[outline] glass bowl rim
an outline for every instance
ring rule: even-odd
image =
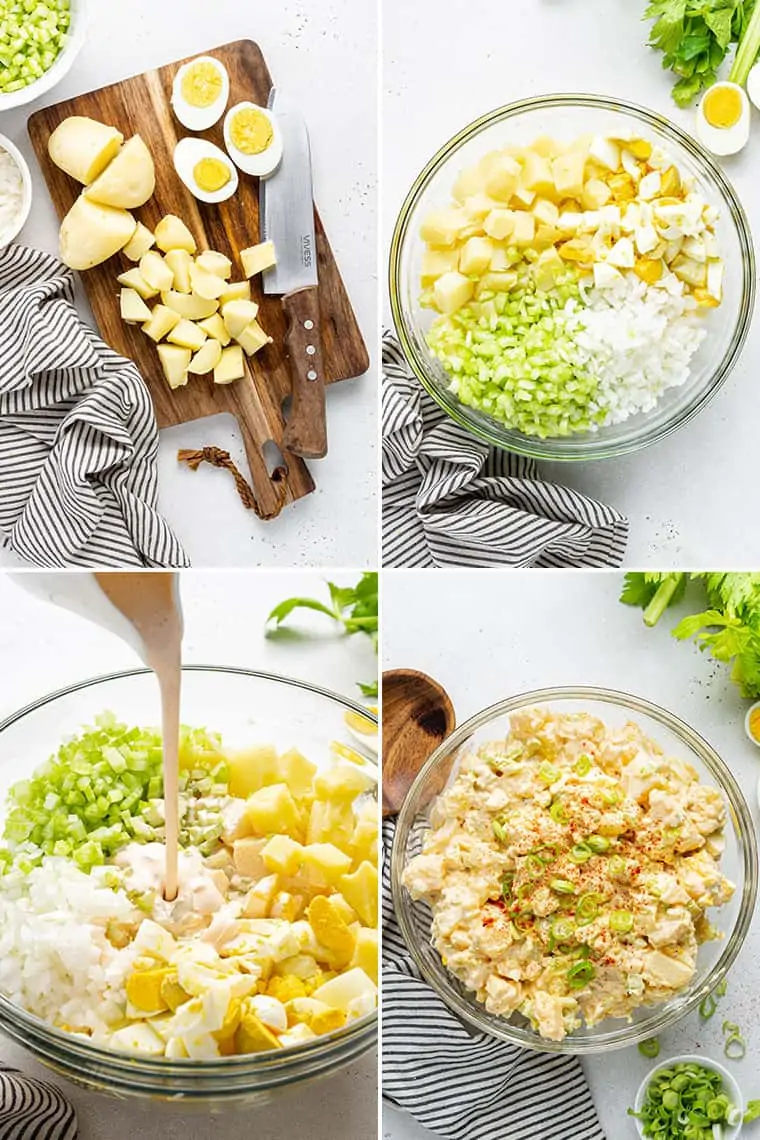
[[[655,1035],[693,1010],[726,976],[743,945],[752,921],[758,889],[758,846],[750,811],[741,787],[715,748],[684,720],[661,706],[627,691],[585,685],[533,689],[496,702],[470,717],[442,742],[418,772],[399,813],[391,853],[391,886],[394,909],[404,941],[423,977],[450,1010],[474,1028],[495,1038],[540,1052],[591,1055],[610,1048],[623,1048]],[[561,1043],[541,1038],[533,1031],[503,1023],[503,1027],[490,1023],[475,1005],[475,999],[462,997],[451,985],[446,991],[426,962],[405,909],[407,892],[400,879],[406,860],[404,847],[412,824],[412,804],[433,770],[481,727],[519,708],[561,700],[582,700],[597,701],[645,715],[671,731],[697,755],[716,780],[736,819],[736,829],[744,878],[738,915],[718,960],[698,986],[676,1008],[654,1013],[638,1026],[632,1022],[585,1040],[568,1035]]]
[[[95,1045],[57,1028],[12,1002],[0,992],[0,1029],[25,1046],[30,1039],[35,1041],[35,1053],[40,1050],[40,1041],[54,1049],[58,1048],[69,1063],[79,1059],[87,1072],[90,1064],[101,1066],[100,1072],[108,1072],[108,1085],[113,1087],[112,1072],[139,1070],[147,1078],[156,1077],[161,1082],[160,1091],[173,1079],[213,1080],[222,1076],[244,1078],[247,1074],[254,1078],[264,1072],[298,1070],[298,1060],[311,1061],[323,1057],[327,1062],[334,1053],[340,1062],[340,1045],[349,1045],[366,1036],[366,1049],[371,1046],[378,1018],[377,1010],[338,1030],[301,1045],[262,1053],[206,1059],[178,1058],[170,1060],[125,1052]],[[352,698],[307,681],[278,674],[235,666],[194,663],[182,665],[182,673],[210,673],[240,676],[304,690],[366,717],[377,726],[378,716]],[[64,697],[103,684],[152,674],[152,670],[144,666],[96,675],[57,689],[27,704],[0,720],[0,734],[26,716]],[[189,1089],[183,1095],[189,1100],[199,1094]],[[49,1058],[54,1064],[61,1059],[50,1053]]]
[[[388,267],[388,282],[392,320],[405,357],[413,373],[438,406],[456,423],[470,434],[492,446],[531,458],[560,462],[581,462],[613,458],[638,451],[661,441],[688,423],[710,403],[724,385],[740,356],[750,331],[756,293],[756,264],[751,230],[746,213],[733,186],[709,152],[683,129],[659,113],[636,103],[601,95],[585,93],[554,93],[511,102],[481,115],[448,139],[425,164],[405,196],[396,220],[391,239]],[[726,353],[706,388],[674,417],[653,430],[644,438],[631,438],[588,446],[575,452],[555,451],[547,441],[523,435],[494,421],[495,428],[471,421],[449,391],[442,391],[429,375],[429,361],[420,355],[407,328],[401,296],[401,256],[404,249],[412,216],[431,179],[458,149],[487,128],[526,112],[563,107],[587,107],[629,115],[658,130],[685,150],[707,173],[717,185],[735,226],[742,255],[742,292],[739,312]],[[509,433],[509,440],[503,438],[501,432]],[[581,438],[591,438],[591,432]]]

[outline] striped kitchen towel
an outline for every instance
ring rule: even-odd
[[[74,275],[50,254],[17,245],[0,249],[0,534],[5,546],[28,562],[41,567],[188,566],[187,556],[157,509],[157,428],[150,396],[134,364],[116,354],[80,319],[74,306]]]
[[[412,375],[396,338],[386,331],[383,343],[383,565],[397,567],[475,566],[600,567],[621,565],[628,535],[628,522],[620,513],[569,488],[540,479],[535,461],[487,445],[455,424]]]
[[[77,1119],[73,1108],[56,1086],[33,1078],[28,1078],[16,1070],[0,1064],[0,1140],[77,1140]]]
[[[577,1057],[532,1052],[500,1041],[469,1028],[455,1017],[426,983],[411,958],[394,915],[387,856],[383,871],[382,1063],[383,1095],[394,1105],[408,1112],[422,1125],[444,1140],[605,1140],[583,1072]],[[383,824],[383,847],[389,857],[396,822],[390,819]]]

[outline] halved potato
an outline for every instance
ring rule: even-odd
[[[127,211],[93,203],[81,195],[75,202],[62,222],[59,239],[60,259],[69,267],[76,270],[85,270],[102,263],[125,246],[134,234],[137,224],[133,216]]]
[[[155,187],[155,171],[152,156],[145,143],[139,135],[135,135],[124,144],[119,152],[100,175],[84,192],[87,198],[101,204],[124,208],[134,208],[144,205],[153,194]]]
[[[83,116],[70,116],[61,122],[48,139],[48,152],[52,161],[69,175],[85,185],[95,180],[119,152],[124,136],[115,128]]]

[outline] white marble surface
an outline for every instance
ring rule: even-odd
[[[36,191],[31,214],[20,241],[53,252],[57,249],[57,221],[25,130],[29,113],[42,106],[240,38],[254,38],[261,47],[276,85],[303,109],[311,135],[316,200],[374,363],[377,325],[376,220],[376,9],[371,0],[322,0],[316,5],[294,0],[252,4],[237,0],[118,0],[90,0],[91,24],[86,44],[66,80],[36,103],[0,115],[0,131],[13,139],[30,162]],[[236,422],[225,415],[162,431],[159,462],[160,504],[196,566],[276,565],[281,566],[373,566],[376,562],[377,507],[376,502],[376,376],[374,367],[360,380],[332,385],[328,395],[329,456],[310,464],[318,490],[286,509],[278,519],[264,524],[242,506],[230,476],[206,466],[196,473],[178,466],[176,450],[214,445],[227,449],[244,472],[245,457]],[[81,300],[82,315],[91,320],[85,300]]]
[[[657,110],[687,129],[693,129],[693,112],[680,112],[670,98],[671,77],[661,69],[661,56],[645,47],[649,26],[641,21],[645,0],[514,0],[500,5],[488,0],[468,0],[467,5],[442,5],[435,0],[418,0],[412,5],[386,0],[384,10],[382,243],[386,250],[397,213],[409,186],[427,161],[446,140],[479,115],[509,102],[548,93],[578,91],[617,96]],[[629,516],[631,526],[626,565],[679,566],[713,562],[725,566],[750,563],[758,545],[752,530],[742,525],[742,500],[736,488],[757,484],[760,467],[755,428],[760,410],[760,391],[755,380],[760,364],[760,332],[756,321],[739,364],[708,410],[670,439],[636,455],[589,464],[547,466],[547,474],[612,505]],[[755,190],[760,174],[760,138],[757,112],[753,112],[754,128],[750,144],[740,156],[723,161],[757,233],[760,222],[760,200]]]
[[[750,801],[753,817],[758,824],[756,789],[760,766],[758,751],[743,734],[743,718],[749,703],[741,699],[725,670],[703,657],[692,646],[675,642],[669,635],[670,620],[650,631],[643,625],[640,612],[617,602],[622,576],[614,572],[483,572],[475,581],[471,572],[441,571],[435,575],[399,571],[385,573],[383,668],[406,667],[427,671],[444,685],[453,701],[459,724],[486,706],[510,694],[539,687],[578,683],[625,689],[663,705],[695,727],[726,759]],[[744,1028],[749,1046],[745,1060],[727,1063],[747,1099],[760,1097],[760,919],[756,916],[750,933],[730,973],[728,992],[713,1020],[702,1024],[696,1011],[661,1036],[661,1058],[698,1051],[722,1061],[721,1021],[726,1017]],[[633,1047],[588,1060],[585,1067],[608,1140],[635,1140],[637,1130],[624,1113],[650,1065]],[[433,1136],[405,1115],[386,1107],[384,1114],[384,1140],[421,1140]],[[686,600],[677,612],[690,612]]]
[[[185,657],[188,663],[219,663],[263,670],[308,679],[349,696],[357,695],[356,682],[376,676],[377,663],[368,639],[358,635],[348,639],[337,634],[328,619],[306,611],[293,622],[295,634],[267,639],[263,634],[265,618],[275,604],[290,595],[325,596],[324,575],[313,572],[198,572],[183,575],[182,594],[186,626]],[[54,1077],[78,1110],[81,1140],[131,1140],[137,1133],[144,1140],[206,1140],[212,1133],[229,1140],[290,1140],[297,1135],[305,1140],[366,1139],[375,1135],[377,1116],[377,1058],[373,1050],[337,1075],[278,1095],[265,1107],[223,1113],[210,1120],[209,1109],[188,1109],[112,1099]],[[63,610],[58,610],[28,595],[0,573],[0,719],[31,700],[75,680],[139,664],[133,652],[113,636]],[[49,1080],[51,1074],[23,1050],[0,1035],[0,1061]],[[354,584],[357,574],[335,574],[338,584]]]

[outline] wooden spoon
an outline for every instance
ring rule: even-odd
[[[448,695],[440,684],[424,673],[408,669],[395,669],[382,673],[382,758],[383,818],[398,813],[417,774],[431,754],[453,730],[456,722],[454,708]]]

